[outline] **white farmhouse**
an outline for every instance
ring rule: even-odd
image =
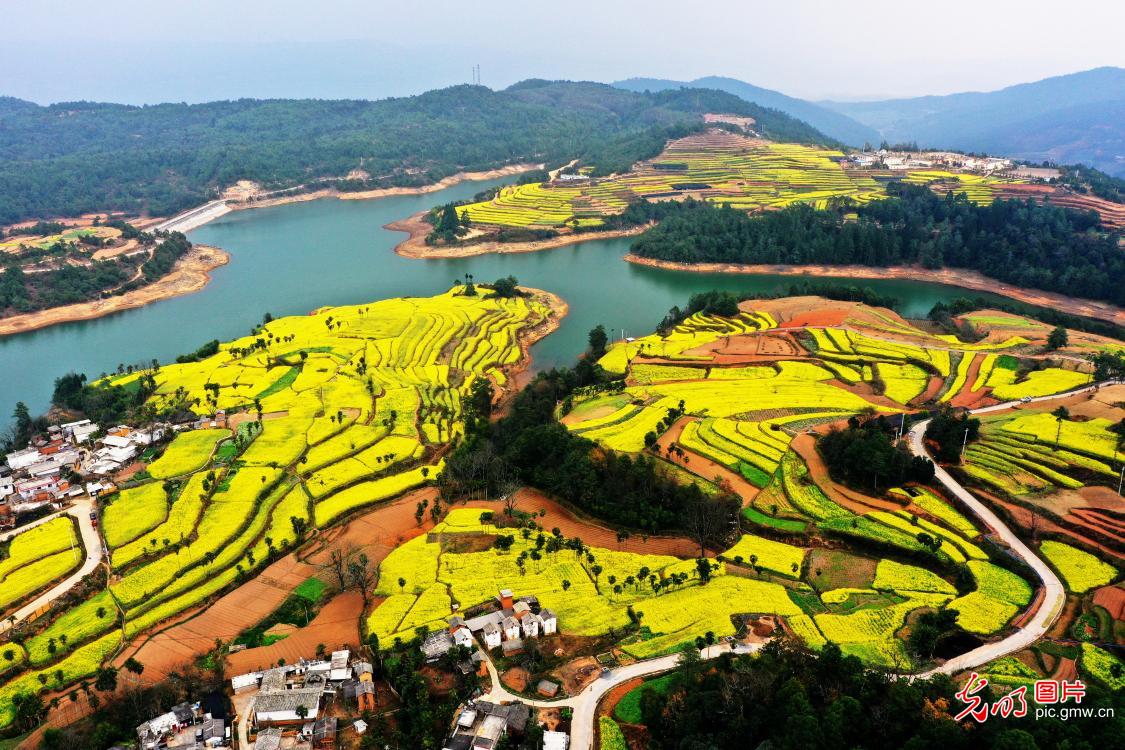
[[[502,635],[500,627],[496,623],[490,622],[485,624],[482,630],[483,638],[486,648],[491,649],[499,647],[502,641]]]
[[[541,631],[543,635],[554,635],[557,631],[557,617],[550,609],[542,609],[539,615],[541,622]]]
[[[538,638],[542,622],[539,616],[532,613],[527,613],[521,620],[522,629],[525,638]]]
[[[501,628],[505,639],[508,640],[520,639],[520,626],[518,621],[513,617],[509,616],[504,619],[501,624]]]

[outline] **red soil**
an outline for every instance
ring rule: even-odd
[[[840,327],[853,311],[847,308],[833,308],[835,309],[814,310],[797,314],[790,319],[780,323],[780,328],[827,327]]]
[[[901,505],[888,500],[868,496],[840,486],[831,480],[827,468],[817,450],[813,436],[802,432],[794,438],[790,446],[805,462],[814,481],[832,501],[858,514],[866,514],[875,510],[896,511],[901,509]]]
[[[960,390],[949,402],[956,407],[975,408],[983,398],[986,393],[985,388],[975,392],[970,391],[977,378],[985,355],[978,353],[973,356],[965,381]]]
[[[1100,550],[1119,559],[1125,559],[1125,554],[1079,533],[1072,529],[1061,525],[1040,514],[1034,520],[1035,528],[1042,532],[1049,533],[1059,533],[1070,537],[1078,543]],[[980,496],[995,505],[1007,511],[1015,522],[1026,530],[1031,528],[1033,522],[1032,513],[1022,506],[1001,499],[993,494],[978,488],[974,491]]]
[[[635,535],[619,544],[617,540],[616,531],[589,520],[580,518],[563,505],[532,488],[523,488],[517,492],[516,509],[530,513],[545,510],[547,514],[536,521],[546,529],[559,528],[564,536],[581,538],[586,545],[643,554],[669,555],[686,558],[698,557],[698,545],[693,541],[684,537],[654,536],[643,537]],[[498,503],[487,501],[470,501],[464,506],[498,511],[503,510]]]
[[[604,716],[612,716],[614,710],[621,699],[630,692],[644,683],[644,679],[637,677],[622,683],[615,687],[607,693],[598,707],[597,714],[599,717]]]
[[[1075,660],[1070,658],[1060,658],[1053,673],[1049,676],[1052,680],[1061,681],[1072,681],[1078,679],[1078,673]]]
[[[1023,627],[1031,618],[1042,604],[1045,594],[1045,589],[1041,586],[1036,588],[1034,596],[1029,606],[1011,621],[1010,626],[1018,628]]]
[[[1067,521],[1089,529],[1125,544],[1125,524],[1105,514],[1093,509],[1085,508],[1077,508],[1065,517]]]
[[[242,632],[258,623],[279,607],[295,587],[319,571],[316,567],[300,561],[292,553],[272,564],[261,574],[224,596],[208,607],[185,614],[164,630],[151,634],[141,635],[125,648],[115,661],[119,667],[130,655],[145,665],[144,679],[154,683],[212,649],[217,639],[229,642]]]
[[[114,663],[121,664],[131,655],[146,665],[145,678],[159,679],[212,649],[217,638],[229,642],[245,630],[255,625],[279,607],[296,586],[320,572],[333,547],[354,545],[362,549],[376,565],[396,546],[433,526],[428,520],[420,528],[414,518],[415,505],[421,499],[436,496],[436,490],[428,488],[408,494],[396,501],[379,506],[314,539],[317,547],[302,560],[292,553],[273,563],[260,574],[205,608],[184,614],[158,632],[142,635],[125,647]]]
[[[676,454],[669,455],[667,451],[669,446],[678,442],[684,428],[690,421],[694,421],[693,417],[682,417],[664,433],[656,443],[656,447],[660,454],[693,474],[709,481],[719,480],[742,499],[743,507],[749,506],[761,491],[739,474],[722,465],[680,446],[686,454],[683,458]]]
[[[364,609],[362,598],[358,592],[349,591],[330,600],[307,626],[299,628],[286,638],[271,645],[230,654],[227,660],[232,674],[240,674],[266,668],[278,664],[279,659],[284,659],[287,664],[296,663],[301,657],[310,658],[316,653],[318,645],[323,644],[328,652],[345,648],[355,649],[361,641],[359,621]]]
[[[927,386],[924,392],[913,400],[913,403],[920,404],[928,402],[936,399],[941,391],[944,382],[944,378],[937,376],[930,376]]]
[[[1103,607],[1116,620],[1125,620],[1125,589],[1118,585],[1113,586],[1107,586],[1097,589],[1094,594],[1092,600],[1095,605]]]

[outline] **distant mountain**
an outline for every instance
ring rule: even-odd
[[[867,102],[822,102],[818,103],[878,130],[880,137],[892,142],[915,141],[925,147],[944,147],[1006,155],[1031,160],[1048,160],[1064,163],[1086,163],[1114,175],[1125,175],[1125,68],[1105,67],[992,91]]]
[[[848,145],[859,147],[866,142],[877,143],[879,139],[878,131],[845,115],[823,106],[731,78],[711,76],[684,82],[665,79],[643,78],[632,78],[612,83],[616,87],[636,92],[659,91],[683,87],[713,89],[726,92],[753,103],[781,111],[790,116],[802,120],[827,135]]]

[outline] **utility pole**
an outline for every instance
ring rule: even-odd
[[[1119,477],[1119,481],[1118,494],[1120,495],[1122,491],[1122,485],[1125,480],[1125,466],[1122,466],[1121,473]]]
[[[963,462],[963,458],[967,445],[967,436],[969,429],[967,426],[964,430],[963,441],[962,450],[961,448],[960,457]]]

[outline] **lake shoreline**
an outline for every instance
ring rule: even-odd
[[[385,224],[382,228],[408,234],[408,238],[395,245],[394,252],[401,256],[420,260],[462,258],[493,254],[499,255],[527,253],[559,248],[591,241],[614,239],[638,235],[650,227],[646,225],[626,229],[563,235],[538,241],[502,242],[494,240],[465,245],[445,246],[433,246],[425,244],[425,239],[433,230],[433,226],[423,220],[426,212],[418,212],[408,217]]]
[[[492,180],[515,175],[543,168],[543,164],[521,163],[478,172],[459,172],[432,183],[415,187],[397,187],[379,188],[362,191],[341,191],[335,188],[324,188],[317,190],[247,202],[238,202],[232,201],[227,204],[232,212],[264,208],[331,198],[342,200],[373,200],[398,196],[422,195],[443,190],[465,182]]]
[[[1125,326],[1125,310],[1110,304],[1005,284],[975,271],[949,268],[931,269],[913,266],[877,267],[846,265],[808,265],[701,263],[682,263],[641,257],[630,252],[623,257],[626,262],[660,269],[684,272],[759,275],[780,275],[815,278],[824,277],[838,277],[854,279],[886,279],[909,280],[953,286],[972,291],[992,293],[1024,303],[1084,317],[1106,321]]]
[[[65,305],[0,319],[0,337],[25,333],[60,324],[90,320],[126,310],[137,308],[162,300],[192,294],[202,290],[211,280],[211,272],[229,263],[230,255],[222,249],[206,245],[193,245],[191,250],[177,261],[170,272],[153,283],[127,293],[102,299]]]
[[[50,308],[30,313],[0,318],[0,337],[29,332],[56,325],[89,320],[160,301],[201,291],[211,280],[211,272],[230,262],[230,255],[219,247],[195,246],[189,254],[178,261],[169,273],[151,284],[123,295]],[[393,187],[346,193],[335,189],[325,189],[247,203],[227,203],[228,212],[216,213],[182,231],[193,231],[228,213],[333,198],[344,200],[374,200],[395,196],[422,195],[443,190],[463,182],[496,179],[542,168],[543,164],[517,164],[480,172],[460,172],[429,184],[417,187]],[[145,224],[160,223],[162,219],[151,219]],[[181,215],[190,214],[199,206]]]

